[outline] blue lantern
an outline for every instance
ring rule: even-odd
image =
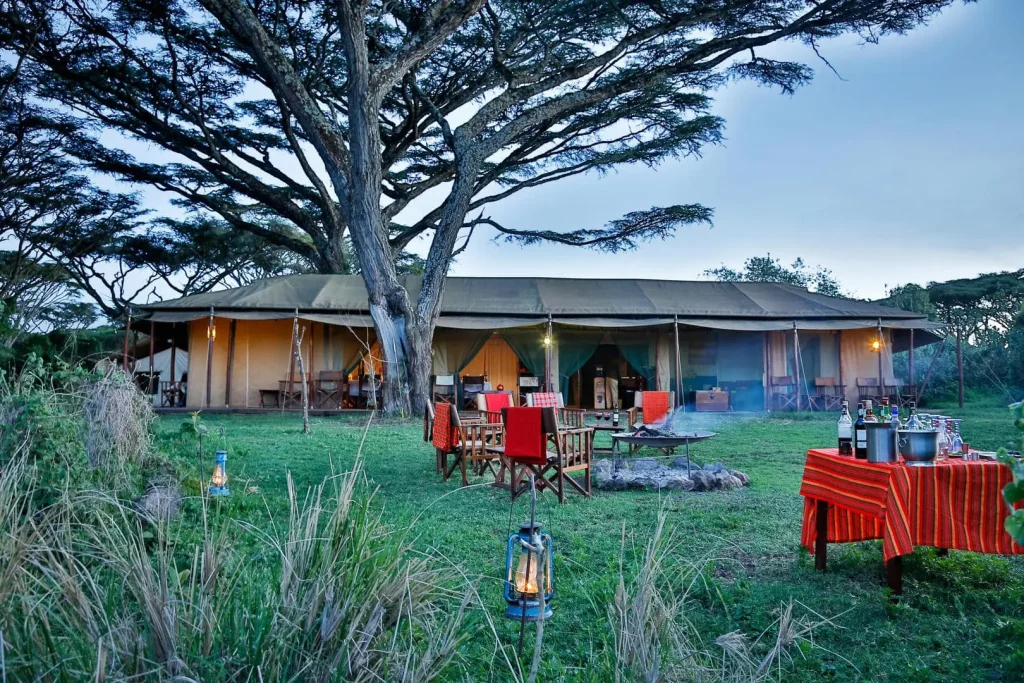
[[[211,477],[209,488],[209,495],[214,496],[230,496],[230,491],[228,485],[228,480],[226,472],[226,451],[222,450],[218,450],[215,454],[215,465],[213,473]]]
[[[550,535],[541,532],[541,524],[532,522],[523,522],[518,533],[510,535],[507,546],[506,567],[505,598],[508,604],[506,615],[509,619],[532,622],[546,620],[552,616],[551,603],[554,596],[553,581],[553,547]],[[541,612],[541,591],[543,591],[544,608]]]

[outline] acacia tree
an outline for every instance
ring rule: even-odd
[[[803,262],[802,258],[798,258],[788,267],[783,264],[780,259],[772,257],[770,253],[765,256],[757,256],[746,259],[742,269],[738,270],[724,265],[703,271],[703,275],[719,281],[734,282],[738,281],[755,282],[769,282],[787,284],[807,288],[815,292],[830,296],[844,296],[842,287],[830,269],[820,266],[811,269]]]
[[[812,75],[805,65],[766,58],[761,49],[781,40],[800,40],[815,49],[825,39],[853,31],[869,41],[916,27],[953,0],[384,0],[17,0],[0,24],[0,45],[25,58],[41,95],[97,123],[173,153],[169,160],[140,159],[114,140],[81,136],[76,152],[99,170],[176,194],[202,211],[216,214],[233,228],[293,251],[322,272],[346,272],[345,243],[352,241],[386,365],[385,406],[421,406],[426,399],[432,337],[450,264],[475,227],[486,226],[513,243],[555,242],[615,251],[670,234],[678,226],[710,220],[710,209],[693,204],[637,210],[601,229],[523,229],[502,225],[486,214],[488,205],[521,190],[586,172],[698,153],[703,145],[720,139],[722,122],[709,113],[711,92],[733,78],[749,78],[790,92]],[[420,235],[430,240],[417,297],[403,288],[395,262],[399,256]],[[272,228],[252,218],[269,212],[283,220]]]

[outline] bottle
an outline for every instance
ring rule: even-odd
[[[912,402],[909,408],[910,412],[905,429],[910,430],[920,430],[924,428],[916,412],[916,405]]]
[[[843,456],[848,456],[853,455],[853,422],[849,413],[848,404],[847,400],[842,402],[842,411],[838,423],[838,442],[839,454]]]
[[[872,407],[873,403],[870,399],[865,402],[865,413],[864,418],[865,422],[878,422],[878,420],[874,413]]]
[[[867,444],[866,413],[863,402],[858,405],[858,416],[854,425],[855,443],[855,457],[858,459],[867,459]]]
[[[890,422],[891,415],[889,403],[889,398],[882,398],[878,418],[879,422]]]
[[[898,455],[900,451],[899,446],[899,436],[898,431],[902,428],[899,416],[899,411],[898,406],[893,406],[889,422],[892,427],[892,434],[894,442],[894,453]]]
[[[620,418],[618,405],[615,405],[613,409],[612,418],[612,425],[618,427]]]

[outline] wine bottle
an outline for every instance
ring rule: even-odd
[[[855,457],[858,459],[867,459],[867,444],[866,413],[863,402],[858,405],[858,416],[854,425],[855,443]]]
[[[839,454],[845,456],[853,455],[853,422],[849,413],[847,400],[842,402],[842,411],[838,423],[838,442]]]

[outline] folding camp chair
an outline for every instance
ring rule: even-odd
[[[835,378],[831,377],[815,377],[814,383],[815,393],[809,395],[807,401],[811,410],[820,410],[828,412],[834,411],[840,407],[843,399],[843,387],[836,384]]]
[[[340,371],[325,371],[319,371],[319,377],[314,382],[314,395],[313,406],[323,408],[341,408],[343,400],[343,393],[346,374]]]
[[[526,395],[527,407],[548,407],[556,409],[556,414],[559,424],[574,427],[584,427],[585,410],[574,408],[566,408],[561,392],[533,392]]]
[[[433,406],[434,414],[432,424],[428,427],[425,415],[425,437],[429,430],[432,443],[435,447],[437,471],[442,474],[446,482],[457,467],[461,470],[462,486],[469,486],[467,469],[472,467],[476,473],[481,475],[488,469],[498,478],[500,473],[494,469],[494,463],[500,460],[500,456],[488,448],[503,444],[503,428],[502,424],[479,421],[461,420],[456,407],[451,404],[440,402]],[[449,467],[448,456],[454,456],[454,460]]]
[[[856,384],[858,391],[858,397],[860,401],[871,400],[876,402],[880,402],[880,397],[885,394],[884,387],[879,386],[878,379],[874,377],[864,378],[857,377]]]
[[[591,493],[591,479],[590,472],[594,430],[590,428],[559,428],[554,408],[521,407],[504,409],[502,413],[505,430],[505,441],[502,454],[503,464],[511,473],[511,495],[513,500],[526,491],[528,487],[522,480],[524,474],[528,471],[532,472],[538,491],[549,489],[555,493],[560,503],[565,503],[565,483],[569,484],[581,494],[589,497]],[[571,476],[571,472],[584,472],[584,482],[582,486]]]
[[[485,421],[495,423],[501,423],[502,419],[501,409],[514,406],[512,393],[507,391],[489,391],[478,394],[476,398],[477,404],[477,408]]]
[[[799,395],[797,391],[795,379],[791,376],[773,376],[771,379],[771,389],[772,403],[775,410],[799,410]]]

